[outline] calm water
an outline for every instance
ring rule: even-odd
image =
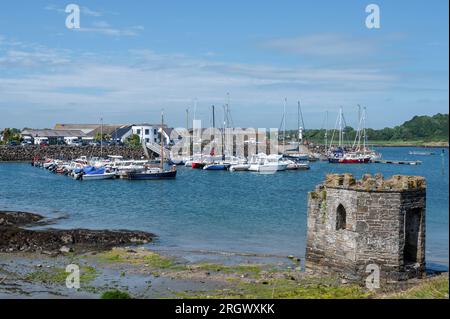
[[[153,245],[159,249],[182,251],[187,255],[198,250],[253,253],[285,256],[289,254],[303,256],[305,247],[307,192],[313,190],[315,185],[323,181],[327,172],[350,172],[359,178],[364,173],[383,173],[385,177],[395,174],[421,175],[426,177],[428,183],[427,198],[427,262],[435,267],[448,267],[449,217],[448,205],[449,201],[448,150],[441,157],[439,148],[435,150],[438,155],[430,156],[417,156],[407,155],[411,148],[380,148],[384,159],[409,160],[422,160],[424,164],[417,166],[377,164],[361,165],[339,165],[320,162],[311,164],[311,171],[281,172],[271,176],[245,172],[216,172],[196,170],[181,167],[175,181],[130,181],[122,180],[81,182],[24,164],[0,164],[0,210],[17,210],[37,212],[50,217],[65,216],[55,227],[68,228],[77,227],[94,228],[133,229],[154,232],[160,237]]]

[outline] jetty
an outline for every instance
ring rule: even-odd
[[[389,164],[408,165],[419,165],[423,163],[420,161],[416,161],[398,160],[387,160],[375,159],[370,161],[373,163],[385,164]]]

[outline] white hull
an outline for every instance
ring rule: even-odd
[[[275,164],[277,163],[271,164],[251,164],[248,170],[250,171],[261,172],[270,172],[283,171],[287,169],[288,164],[281,163]]]
[[[250,167],[250,165],[246,164],[237,164],[235,165],[231,165],[229,169],[231,172],[236,171],[248,171]]]
[[[86,174],[82,176],[82,180],[100,180],[111,179],[115,177],[115,173],[106,173],[102,174]]]

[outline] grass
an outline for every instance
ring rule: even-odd
[[[286,278],[284,279],[278,278],[267,281],[257,282],[241,282],[227,289],[204,292],[186,293],[176,293],[177,297],[189,299],[206,298],[235,299],[355,299],[366,298],[371,295],[361,287],[357,285],[348,285],[332,284],[312,282],[304,280],[298,281]]]
[[[428,279],[422,283],[416,286],[405,291],[400,292],[392,294],[384,295],[383,298],[396,299],[449,299],[449,281],[448,274],[447,274]]]
[[[250,275],[258,276],[262,270],[262,266],[257,264],[249,264],[229,265],[225,265],[206,263],[198,263],[190,268],[197,270],[208,271],[221,272],[226,274],[243,273]]]
[[[34,272],[28,273],[25,278],[26,280],[34,282],[39,282],[49,284],[65,284],[67,276],[71,273],[66,272],[64,268],[53,267],[53,268],[44,269],[38,270]],[[80,269],[80,283],[86,284],[90,282],[96,278],[97,272],[95,268],[90,266],[81,266]]]
[[[172,268],[180,265],[176,265],[174,259],[168,257],[162,256],[156,253],[146,250],[137,250],[137,251],[120,248],[113,248],[112,250],[98,254],[97,256],[99,261],[105,263],[125,263],[135,265],[143,265],[150,268],[159,269],[167,269]]]

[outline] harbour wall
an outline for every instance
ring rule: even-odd
[[[102,150],[100,146],[81,146],[53,145],[42,147],[38,145],[29,145],[25,146],[0,146],[0,162],[9,162],[30,161],[34,158],[55,158],[67,160],[74,159],[83,156],[96,157],[110,155],[120,155],[127,159],[141,159],[144,155],[142,148],[134,148],[126,146],[103,146]]]

